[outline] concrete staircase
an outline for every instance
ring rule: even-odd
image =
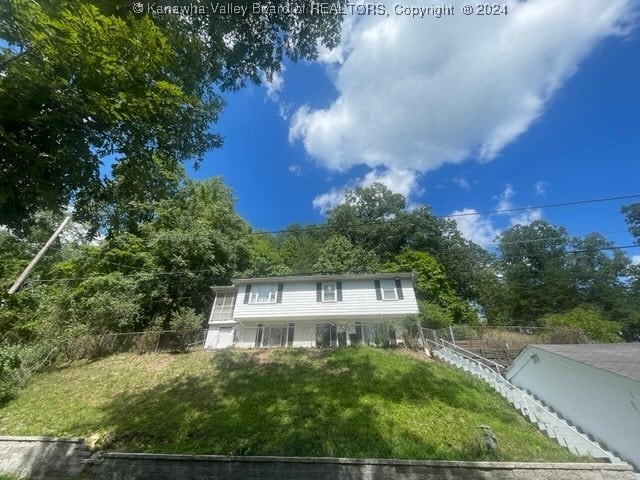
[[[468,355],[456,349],[443,346],[433,352],[434,356],[486,382],[506,399],[526,418],[544,433],[577,455],[590,456],[596,459],[604,459],[614,463],[626,463],[613,453],[606,450],[564,419],[560,417],[533,396],[510,383],[499,372],[501,368],[492,369],[479,359],[474,359],[471,351]]]

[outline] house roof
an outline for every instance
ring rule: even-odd
[[[418,274],[414,272],[395,272],[393,273],[339,274],[294,275],[292,276],[277,276],[265,277],[243,278],[236,278],[232,279],[233,285],[238,285],[250,283],[263,283],[286,282],[317,281],[331,281],[354,280],[371,280],[394,279],[398,278],[403,279],[409,279],[413,282]]]
[[[586,344],[564,345],[531,345],[534,347],[543,350],[613,373],[640,381],[640,343],[615,343],[613,344]]]

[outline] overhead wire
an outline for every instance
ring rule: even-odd
[[[443,219],[459,217],[496,214],[539,209],[590,204],[602,202],[640,198],[640,193],[630,195],[612,196],[599,198],[522,207],[517,207],[505,209],[498,209],[476,212],[467,212],[442,216],[432,216],[437,219]],[[134,271],[124,273],[118,272],[121,276],[132,277],[141,275],[150,277],[159,276],[184,276],[210,272],[210,269],[174,271],[149,272],[138,269]],[[288,233],[294,234],[299,233],[303,234],[310,230],[325,230],[338,229],[339,227],[331,225],[301,227],[300,232],[290,229],[271,231],[253,231],[248,234],[258,235]],[[51,279],[32,279],[27,282],[36,284],[60,282],[81,281],[97,278],[103,278],[115,272],[105,274]],[[496,242],[488,244],[476,244],[484,248],[489,245],[499,245],[503,246],[515,244],[534,243],[565,238],[563,237],[544,237],[544,238],[521,240],[509,242]],[[624,245],[598,248],[594,251],[607,251],[626,250],[634,248],[640,248],[640,245]],[[99,258],[99,264],[104,263],[131,269],[136,267]],[[363,221],[355,224],[359,226],[365,226],[391,222],[386,220]],[[563,251],[562,253],[569,254],[585,253],[594,250],[589,249]],[[200,278],[215,281],[227,280],[227,277],[210,277],[200,277]],[[415,223],[410,221],[406,224]]]

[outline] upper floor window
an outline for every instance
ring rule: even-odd
[[[396,287],[396,284],[394,280],[380,280],[380,286],[382,293],[382,300],[396,300],[398,299]]]
[[[250,292],[249,303],[276,303],[277,300],[278,288],[276,284],[270,285],[254,285]]]
[[[337,291],[336,282],[322,282],[322,302],[337,302]]]
[[[214,304],[211,316],[211,320],[215,321],[226,320],[232,319],[233,315],[234,306],[235,300],[235,292],[220,292],[216,294]]]

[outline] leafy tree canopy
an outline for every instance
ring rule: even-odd
[[[334,235],[327,240],[320,250],[319,258],[314,266],[314,271],[320,273],[369,273],[377,271],[379,266],[377,258],[373,252],[366,250],[359,246],[353,245],[345,236]]]
[[[416,295],[420,312],[419,318],[422,324],[431,328],[441,328],[452,323],[477,323],[477,316],[469,306],[457,296],[454,290],[449,283],[447,277],[441,264],[430,253],[408,250],[404,250],[391,261],[384,264],[383,270],[388,272],[411,271],[418,273],[418,277],[415,284]]]
[[[576,288],[568,267],[567,248],[570,240],[564,227],[555,227],[542,220],[537,220],[528,225],[515,225],[501,234],[499,238],[499,248],[501,255],[501,265],[507,290],[507,302],[510,307],[509,315],[513,322],[525,324],[534,323],[537,318],[547,313],[562,311],[576,306],[577,302]]]
[[[148,201],[165,198],[174,191],[182,173],[182,163],[191,159],[197,166],[206,151],[221,145],[222,137],[209,131],[224,105],[220,90],[240,88],[246,81],[259,82],[262,72],[268,79],[279,70],[285,55],[294,60],[313,58],[319,43],[331,47],[339,40],[341,17],[328,15],[278,15],[249,8],[250,15],[197,15],[193,16],[133,14],[130,0],[101,0],[7,0],[0,3],[0,38],[7,46],[0,48],[0,224],[21,228],[38,209],[57,210],[74,201],[77,216],[107,225],[111,220],[117,232],[149,219]],[[99,170],[102,161],[113,162],[113,180],[100,179]],[[207,6],[210,2],[189,2]]]
[[[630,232],[636,239],[636,243],[640,243],[640,203],[637,203],[622,207],[622,212],[625,216],[625,219],[628,226]]]

